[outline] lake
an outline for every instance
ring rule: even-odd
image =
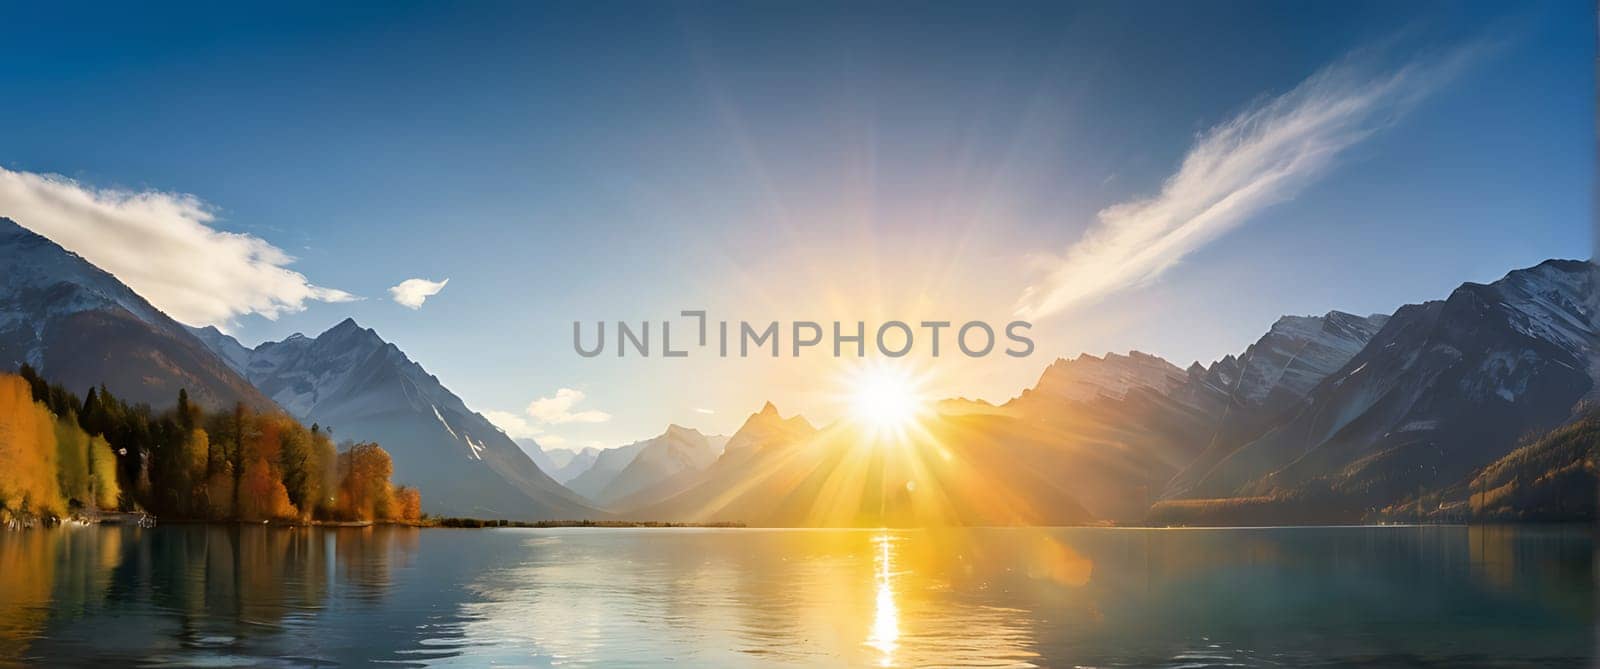
[[[276,528],[232,525],[171,525],[150,529],[107,526],[0,533],[0,663],[194,666],[346,664],[569,666],[1168,666],[1590,666],[1594,650],[1593,539],[1588,527],[1377,527],[1149,530],[1100,528],[927,530],[555,529]]]

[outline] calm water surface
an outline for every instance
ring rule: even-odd
[[[199,666],[362,664],[555,666],[1076,666],[1590,666],[1594,648],[1593,538],[1586,527],[1424,527],[1197,530],[1011,529],[899,531],[618,529],[470,530],[391,528],[330,529],[176,525],[150,529],[110,527],[0,533],[0,664]]]

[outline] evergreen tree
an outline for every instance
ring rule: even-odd
[[[99,423],[102,417],[101,406],[97,390],[91,386],[78,413],[80,427],[90,434],[99,434],[104,435],[105,431]]]
[[[177,401],[176,411],[178,423],[183,429],[186,432],[193,427],[189,398],[186,389],[180,388]]]

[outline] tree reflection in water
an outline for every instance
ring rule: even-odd
[[[381,608],[392,568],[404,565],[416,549],[416,528],[382,527],[323,529],[192,523],[151,529],[120,526],[74,527],[6,533],[0,540],[0,633],[0,663],[50,658],[73,638],[90,635],[120,657],[191,657],[195,654],[277,654],[281,637],[309,628],[334,598]]]

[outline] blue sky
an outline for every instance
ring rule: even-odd
[[[933,393],[1004,399],[1021,390],[1053,357],[1141,349],[1183,364],[1240,351],[1282,314],[1389,311],[1548,257],[1590,257],[1595,55],[1592,4],[1575,1],[1506,6],[1495,3],[1164,3],[854,4],[438,3],[3,7],[0,31],[0,166],[14,173],[66,176],[74,188],[186,194],[209,228],[248,235],[285,252],[309,284],[365,298],[323,302],[287,287],[278,308],[260,309],[260,296],[205,296],[233,306],[225,324],[247,344],[325,329],[348,315],[381,332],[477,408],[521,416],[550,444],[614,444],[656,434],[670,421],[728,433],[765,400],[821,418],[836,410],[805,361],[584,360],[570,351],[572,320],[661,319],[687,308],[710,308],[713,318],[816,320],[938,312],[954,319],[1008,320],[1022,291],[1064,266],[1063,286],[1106,275],[1072,256],[1109,207],[1153,200],[1217,127],[1279,100],[1330,68],[1354,81],[1352,96],[1412,67],[1377,108],[1330,131],[1344,143],[1328,162],[1148,272],[1109,277],[1106,290],[1034,319],[1038,351],[1029,359],[921,360],[936,369]],[[581,392],[570,409],[605,412],[609,420],[542,422],[523,407],[564,387]],[[389,301],[387,289],[411,277],[450,281],[416,311]]]

